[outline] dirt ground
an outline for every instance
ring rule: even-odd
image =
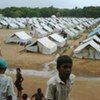
[[[73,86],[71,93],[71,100],[100,100],[100,79],[98,80],[87,80],[81,79],[83,80],[77,80],[77,78]],[[41,87],[44,94],[45,94],[46,89],[47,81],[49,78],[38,77],[30,76],[24,76],[23,89],[24,87],[23,93],[27,93],[31,98],[32,94],[36,93],[37,88],[40,87]],[[15,81],[15,77],[13,74],[13,78]],[[15,90],[16,92],[16,87]]]
[[[27,69],[42,70],[43,68],[42,64],[43,64],[50,61],[54,60],[56,57],[56,53],[51,55],[45,55],[37,53],[31,53],[23,51],[24,47],[17,44],[5,44],[4,41],[6,38],[6,37],[15,32],[22,31],[20,30],[16,30],[4,29],[0,29],[0,45],[2,52],[3,57],[6,59],[9,65],[9,68],[14,68],[18,67]],[[73,100],[100,100],[100,94],[99,96],[100,90],[100,80],[76,80],[71,93],[71,98],[72,96]],[[98,60],[92,60],[84,59],[72,58],[74,63],[73,66],[73,72],[76,76],[89,77],[99,77],[100,75],[100,61]],[[28,93],[30,97],[33,93],[35,93],[37,88],[40,87],[42,87],[43,93],[45,94],[46,87],[46,83],[48,79],[48,78],[41,77],[29,76],[24,76],[24,80],[23,85],[24,89],[23,92]],[[82,40],[86,38],[87,34],[85,32],[81,37],[75,40],[69,40],[67,41],[70,46],[71,47],[77,47]],[[66,54],[71,55],[73,50],[73,48],[68,48],[63,54]],[[12,79],[15,80],[15,75],[10,75],[14,78]],[[27,32],[29,31],[25,30],[23,30]],[[15,90],[16,92],[16,89]]]

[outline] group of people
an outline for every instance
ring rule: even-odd
[[[72,74],[72,70],[73,62],[71,58],[67,55],[62,55],[57,58],[57,67],[56,67],[58,72],[57,75],[54,76],[49,79],[47,83],[47,87],[45,97],[44,94],[42,92],[41,88],[39,88],[37,89],[37,93],[33,94],[31,98],[29,98],[27,94],[22,94],[23,86],[22,88],[22,83],[24,79],[21,73],[21,72],[20,68],[16,68],[16,81],[14,83],[15,87],[16,85],[17,91],[17,98],[15,93],[14,90],[13,81],[11,77],[5,74],[5,72],[8,66],[6,60],[2,57],[0,57],[0,100],[33,100],[34,97],[35,99],[36,100],[70,100],[70,91],[75,78],[75,75]]]
[[[43,93],[42,92],[41,88],[38,88],[37,91],[37,93],[33,94],[31,98],[29,98],[28,94],[24,93],[22,96],[22,100],[33,100],[34,97],[35,99],[36,100],[46,100]]]

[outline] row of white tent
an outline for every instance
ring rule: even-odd
[[[46,19],[42,18],[35,19],[37,18],[29,20],[29,22],[31,25],[32,30],[31,33],[33,36],[40,37],[48,36],[49,35],[56,32],[57,33],[61,34],[62,32],[63,31],[66,35],[67,33],[68,38],[72,38],[75,37],[84,31],[85,31],[85,29],[90,27],[90,26],[94,24],[99,20],[100,20],[100,19],[95,19],[89,18],[91,19],[81,18],[53,18],[55,19],[49,18],[44,18]]]
[[[39,25],[40,24],[34,24],[33,26],[33,30],[29,33],[33,36],[38,37],[42,37],[47,36],[51,34],[56,32],[57,33],[62,35],[66,34],[67,36],[67,38],[70,38],[68,39],[76,37],[82,33],[83,33],[83,30],[84,32],[87,26],[88,28],[95,23],[89,24],[87,23],[85,26],[84,24],[82,25],[83,24],[77,25],[74,27],[67,27],[62,29],[61,27],[59,28],[57,28],[55,27],[56,25],[53,26],[56,28],[56,30],[52,30],[50,27],[45,24],[41,23],[44,25],[42,29]]]
[[[81,26],[77,25],[76,28],[78,29],[72,28],[74,27],[67,28],[60,32],[55,31],[54,34],[55,32],[62,35],[66,34],[67,36],[67,38],[73,38],[77,36],[82,33],[85,29],[85,26],[83,29]],[[46,31],[41,28],[34,28],[30,33],[31,36],[36,37],[42,37],[47,36],[53,33],[53,30],[51,33]]]
[[[35,37],[42,38],[46,39],[44,37],[50,38],[51,39],[52,37],[54,38],[55,37],[57,38],[56,39],[58,40],[52,39],[52,40],[56,40],[54,42],[58,41],[61,42],[60,40],[61,36],[61,34],[64,38],[64,40],[65,42],[65,37],[63,35],[64,34],[68,35],[67,36],[67,39],[71,38],[76,37],[80,34],[79,33],[83,32],[84,30],[97,22],[98,22],[98,19],[94,20],[96,19],[90,18],[91,19],[83,18],[58,18],[60,19],[56,18],[32,18],[34,19],[29,20],[31,19],[27,19],[28,24],[32,25],[33,26],[35,27],[32,27],[32,32],[31,30],[30,34],[28,34],[24,32],[17,32],[6,38],[5,43],[10,43],[10,42],[30,44],[32,42],[32,38]],[[43,49],[40,49],[40,47],[41,46],[37,46],[37,50],[36,48],[35,51],[39,51],[39,52]],[[54,31],[53,33],[51,32],[50,31],[51,28],[51,31],[54,26],[56,29],[56,31],[52,30]],[[40,43],[39,39],[38,39],[35,44],[37,44],[38,42],[38,45],[41,45],[39,44]],[[54,32],[58,33],[55,35],[54,34]],[[64,26],[67,26],[67,28],[65,27],[64,29]],[[60,38],[59,38],[56,36],[60,36]],[[56,43],[57,47],[59,45]],[[48,29],[49,27],[49,31],[47,31]],[[69,25],[69,26],[67,25],[68,23]],[[44,40],[47,41],[47,40],[48,39]],[[34,46],[35,48],[36,46],[36,45]],[[46,27],[48,28],[43,28]],[[74,29],[73,27],[74,25]],[[63,32],[62,30],[63,28]],[[54,36],[54,37],[53,36],[53,34]]]
[[[12,29],[25,28],[26,27],[24,23],[18,21],[13,18],[9,18],[5,17],[4,18],[0,20],[0,28],[8,28]]]
[[[93,30],[93,31],[89,33],[88,38],[83,41],[82,42],[74,51],[74,56],[73,54],[74,57],[83,58],[97,59],[99,59],[100,60],[100,25],[98,25],[98,27]],[[99,31],[97,31],[98,29]],[[90,35],[91,34],[93,35]]]
[[[32,40],[32,37],[23,31],[19,32],[16,32],[5,39],[5,43],[21,43],[22,42],[27,43],[31,43],[24,48],[24,49],[28,51],[35,52],[39,52],[45,54],[51,54],[55,52],[56,52],[57,48],[59,47],[63,47],[64,46],[66,42],[64,38],[58,34],[56,33],[55,33],[51,35],[48,36],[50,37],[45,37],[37,39],[34,43]]]
[[[17,28],[15,29],[21,28],[25,28],[27,26],[31,26],[39,28],[42,28],[49,31],[50,33],[52,30],[52,28],[58,31],[58,30],[61,31],[63,29],[70,27],[75,27],[75,26],[83,24],[84,25],[88,27],[90,27],[88,26],[98,21],[98,19],[90,18],[66,18],[68,17],[64,18],[51,18],[53,17],[49,18],[34,18],[36,17],[32,18],[11,18],[5,17],[1,19],[0,20],[0,24],[1,28],[6,27],[14,29]]]
[[[23,24],[25,26],[27,25],[31,27],[32,31],[30,31],[30,35],[34,37],[40,38],[43,37],[48,36],[53,33],[57,33],[62,35],[65,39],[67,36],[67,40],[68,39],[76,37],[85,31],[85,29],[90,27],[92,25],[98,22],[99,19],[100,21],[100,19],[88,18],[57,18],[55,17],[51,18],[53,17],[49,18],[25,18],[27,19],[23,18],[15,18],[17,19],[11,18],[7,18],[5,17],[4,19],[0,21],[0,23],[1,23],[8,27],[12,27],[15,28],[15,25],[13,24]]]

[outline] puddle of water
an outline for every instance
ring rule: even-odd
[[[57,72],[57,70],[47,71],[46,70],[40,71],[28,69],[21,69],[22,74],[25,75],[37,76],[50,77],[56,74]],[[16,69],[11,70],[7,69],[6,72],[8,74],[16,74]]]
[[[25,75],[38,76],[47,77],[51,77],[55,75],[56,73],[57,75],[56,65],[56,61],[54,60],[55,61],[48,62],[44,64],[43,65],[44,69],[43,67],[43,70],[40,71],[31,69],[21,69],[22,74]],[[82,77],[76,76],[76,80],[96,80],[100,81],[100,77]],[[16,74],[16,69],[14,68],[12,69],[7,69],[6,72],[8,74]],[[49,66],[50,64],[54,64],[55,66],[53,67],[56,67],[52,70],[49,70]]]
[[[56,64],[55,60],[44,64],[43,63],[43,68],[44,66],[43,70],[39,71],[38,70],[26,69],[21,69],[22,74],[25,75],[39,76],[48,77],[54,76],[57,72],[56,68],[55,69],[50,71],[49,68],[50,63],[51,64],[55,64],[56,67]],[[6,72],[8,74],[16,74],[16,69],[14,68],[12,69],[7,69]]]

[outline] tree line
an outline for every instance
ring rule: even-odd
[[[58,17],[87,17],[87,18],[91,17],[96,18],[100,17],[100,7],[98,6],[95,7],[93,6],[81,8],[78,8],[76,7],[72,9],[64,9],[54,8],[52,5],[51,7],[37,8],[39,7],[35,8],[21,7],[20,8],[16,7],[9,7],[2,9],[0,9],[0,14],[1,14],[6,17],[14,17],[12,18],[19,17],[52,17],[50,16],[54,15]]]

